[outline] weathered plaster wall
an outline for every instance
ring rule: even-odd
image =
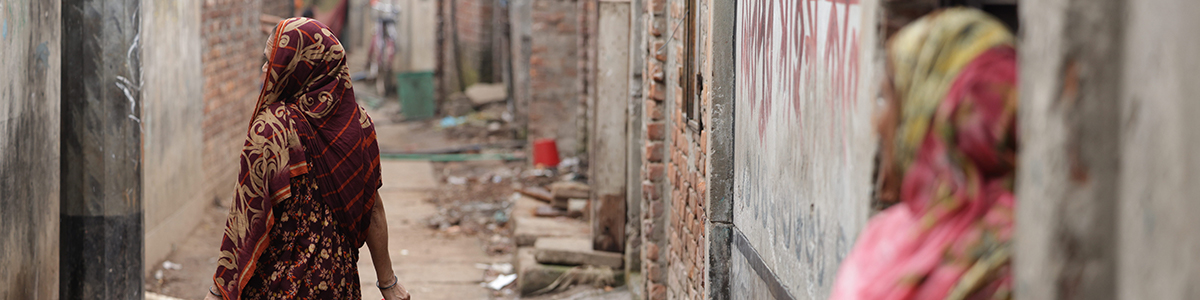
[[[642,242],[641,238],[642,206],[642,179],[643,154],[646,134],[643,120],[644,100],[643,76],[647,59],[645,41],[647,34],[644,28],[644,0],[630,0],[629,38],[628,51],[629,55],[628,80],[628,104],[626,158],[626,182],[625,271],[628,285],[635,299],[645,298],[644,281],[641,271],[642,264],[641,255]]]
[[[60,110],[61,20],[59,1],[22,1],[0,0],[0,71],[0,111],[0,230],[0,299],[58,299],[59,241],[59,200]]]
[[[1018,121],[1021,139],[1016,189],[1017,200],[1015,247],[1014,273],[1018,298],[1041,299],[1112,299],[1116,294],[1116,217],[1120,132],[1119,98],[1121,93],[1121,33],[1123,0],[1042,0],[1023,2],[1020,8],[1024,35],[1019,46],[1021,99]]]
[[[623,253],[625,244],[626,178],[627,135],[628,109],[630,101],[629,88],[629,62],[630,2],[607,1],[599,3],[599,14],[597,39],[596,93],[592,106],[595,111],[595,118],[591,120],[595,129],[591,132],[589,155],[592,196],[592,232],[594,249]]]
[[[144,103],[142,121],[144,174],[143,180],[145,223],[145,269],[152,270],[190,233],[199,220],[197,212],[212,204],[211,198],[205,197],[202,152],[203,146],[202,115],[198,113],[204,111],[203,76],[201,62],[201,2],[184,0],[143,1],[142,35],[143,97]]]
[[[436,43],[437,9],[435,0],[399,0],[394,3],[402,7],[401,18],[396,26],[398,35],[397,58],[400,67],[399,71],[430,71],[436,68]],[[366,35],[364,39],[369,39],[373,33],[375,23],[367,22],[364,28]],[[496,31],[497,34],[504,31]]]
[[[1141,0],[1127,2],[1124,47],[1124,91],[1121,95],[1121,154],[1118,217],[1121,227],[1116,233],[1120,240],[1117,270],[1121,271],[1116,279],[1120,284],[1117,295],[1124,299],[1200,299],[1200,219],[1200,196],[1200,160],[1196,156],[1196,149],[1200,149],[1200,119],[1200,102],[1196,98],[1200,93],[1200,61],[1200,18],[1200,2],[1185,0]]]
[[[1021,59],[1021,165],[1017,185],[1017,228],[1014,267],[1018,298],[1041,299],[1189,299],[1200,297],[1200,235],[1196,234],[1200,204],[1195,201],[1200,170],[1193,153],[1200,141],[1195,115],[1200,109],[1194,97],[1200,90],[1195,74],[1200,71],[1200,60],[1194,56],[1200,49],[1200,41],[1195,38],[1200,26],[1194,15],[1200,12],[1200,4],[1182,0],[1127,1],[1045,0],[1021,3],[1022,30]]]
[[[853,245],[868,216],[876,138],[871,125],[871,113],[876,98],[877,42],[875,38],[877,1],[758,1],[738,1],[736,39],[737,59],[734,173],[734,235],[743,234],[747,242],[744,246],[734,243],[733,256],[744,255],[748,247],[758,253],[764,265],[788,293],[797,299],[822,299],[829,295],[838,266]],[[748,280],[773,280],[745,270],[755,269],[738,263],[753,261],[752,256],[735,260],[730,284],[736,292]]]

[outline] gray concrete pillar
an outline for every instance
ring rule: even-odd
[[[644,20],[644,3],[640,0],[630,0],[628,51],[629,55],[628,96],[626,138],[626,169],[625,182],[626,190],[625,261],[625,272],[631,289],[635,297],[642,297],[644,293],[640,277],[641,265],[641,250],[642,180],[641,175],[645,134],[643,119],[643,110],[644,102],[642,89],[643,81],[642,73],[645,69]]]
[[[593,146],[588,150],[592,188],[592,233],[594,249],[599,250],[624,253],[625,244],[626,208],[627,144],[628,140],[629,72],[630,3],[626,1],[605,1],[598,4],[599,15],[594,38],[595,52],[595,88],[588,88],[596,94],[591,98],[594,102],[590,106],[594,112],[592,131],[588,134]]]
[[[1021,143],[1020,162],[1016,191],[1021,203],[1017,206],[1014,269],[1018,299],[1111,299],[1115,296],[1116,238],[1114,234],[1117,199],[1119,147],[1120,50],[1123,0],[1042,0],[1022,2],[1020,9],[1024,32],[1019,50],[1021,69],[1021,102],[1019,117]]]
[[[709,217],[706,225],[707,231],[706,278],[708,299],[720,300],[732,299],[730,286],[733,232],[734,173],[735,96],[736,91],[735,87],[737,71],[735,39],[737,11],[736,0],[713,0],[711,12],[712,68],[711,88],[708,127],[707,144],[710,149],[703,149],[708,154],[708,185],[706,210]]]
[[[517,138],[526,138],[528,131],[528,118],[530,102],[532,98],[530,83],[530,66],[532,35],[532,0],[510,0],[508,9],[510,31],[510,64],[511,80],[510,95],[513,100],[513,109],[514,123],[518,129]]]
[[[62,8],[63,27],[61,84],[62,88],[61,124],[60,297],[67,299],[138,299],[143,295],[142,151],[141,113],[140,0],[79,0],[64,2]]]

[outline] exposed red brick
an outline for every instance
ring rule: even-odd
[[[648,50],[655,54],[655,58],[659,61],[666,62],[667,58],[666,48],[664,47],[665,43],[661,41],[657,41],[652,44],[652,48]]]
[[[665,138],[666,124],[661,122],[652,122],[646,124],[646,130],[647,138],[654,141],[661,140]]]
[[[654,262],[658,261],[660,254],[660,249],[657,243],[646,243],[644,252],[646,256],[647,260]]]
[[[653,284],[652,283],[648,299],[653,300],[661,300],[668,299],[666,293],[666,287],[660,284]]]
[[[659,15],[657,14],[662,14],[666,13],[665,8],[666,10],[667,0],[649,0],[648,3],[649,13]]]
[[[661,163],[651,163],[646,165],[647,167],[649,179],[656,181],[661,180],[663,176],[665,166]]]
[[[648,65],[650,77],[657,82],[663,82],[665,78],[663,64],[661,61],[654,60],[650,60],[647,65]]]
[[[663,146],[663,142],[651,142],[646,144],[646,149],[645,151],[646,159],[651,162],[661,162],[664,155]]]
[[[665,20],[662,18],[652,18],[649,22],[650,27],[648,25],[649,32],[652,36],[656,37],[660,37],[665,31]]]

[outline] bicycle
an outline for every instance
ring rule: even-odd
[[[398,7],[375,0],[371,5],[375,15],[375,27],[371,45],[368,51],[368,72],[367,79],[372,80],[380,97],[386,96],[389,79],[393,77],[392,62],[396,52],[397,31],[395,25],[401,11]]]

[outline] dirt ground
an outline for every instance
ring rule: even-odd
[[[511,285],[498,291],[489,289],[484,285],[501,274],[497,270],[513,262],[512,228],[508,219],[512,211],[511,196],[522,185],[540,185],[556,180],[549,177],[531,175],[526,162],[478,161],[439,162],[383,159],[382,166],[384,185],[380,192],[389,220],[389,248],[397,276],[416,299],[518,299]],[[146,276],[146,291],[183,299],[202,299],[211,283],[229,204],[215,204],[202,211],[203,219],[186,240],[177,246],[164,262],[150,262],[158,266]],[[385,153],[436,151],[505,141],[502,135],[466,125],[453,128],[440,128],[433,120],[401,122],[393,98],[368,111],[376,122],[381,151]],[[534,297],[529,299],[629,299],[629,292],[623,288],[606,290],[590,287],[576,287],[565,292]],[[359,270],[364,299],[382,299],[375,285],[375,269],[365,248],[360,250]],[[515,151],[510,148],[496,151]]]

